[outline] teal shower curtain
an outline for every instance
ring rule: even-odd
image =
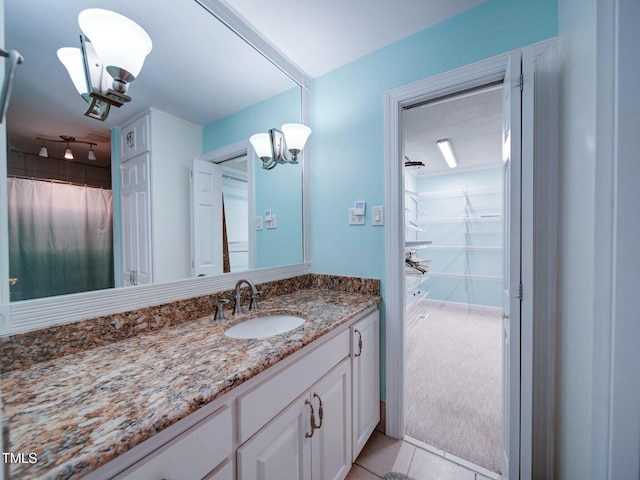
[[[41,180],[8,178],[9,229],[9,257],[10,277],[18,280],[10,288],[10,301],[16,301],[114,287],[112,223],[112,190]]]

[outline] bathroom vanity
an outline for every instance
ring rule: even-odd
[[[229,480],[296,478],[315,479],[343,479],[379,420],[379,296],[321,288],[306,288],[264,299],[258,311],[237,316],[225,311],[226,320],[215,320],[213,315],[53,359],[2,375],[5,428],[10,451],[33,452],[39,457],[36,464],[10,464],[9,478],[22,479],[38,478]],[[305,318],[303,325],[285,333],[266,338],[236,339],[225,336],[223,331],[249,318],[271,314],[288,314]]]

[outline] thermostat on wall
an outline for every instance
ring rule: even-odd
[[[365,208],[366,202],[364,201],[355,201],[353,214],[357,216],[364,216],[365,214]]]

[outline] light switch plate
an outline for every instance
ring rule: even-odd
[[[372,211],[371,216],[372,219],[371,224],[374,226],[380,226],[384,225],[384,207],[382,206],[373,206],[371,210]]]
[[[263,230],[263,217],[261,216],[256,216],[256,227],[255,225],[256,230],[260,231]]]
[[[365,215],[356,215],[355,212],[356,208],[350,208],[349,211],[349,225],[365,225]]]

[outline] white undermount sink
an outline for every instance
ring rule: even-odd
[[[294,329],[302,325],[306,319],[293,315],[280,314],[278,315],[267,315],[246,320],[225,330],[224,335],[231,338],[242,339],[258,339],[272,336],[284,333]]]

